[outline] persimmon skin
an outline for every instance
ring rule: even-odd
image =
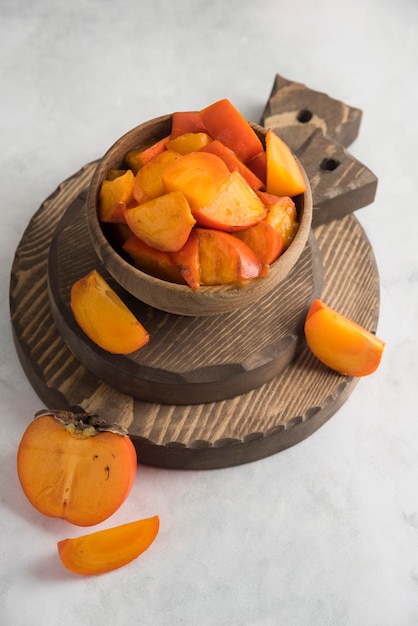
[[[72,539],[65,539],[57,543],[58,552],[62,563],[71,572],[82,575],[96,575],[106,573],[130,563],[148,549],[155,539],[159,531],[159,516],[155,516]]]
[[[376,371],[380,363],[385,345],[383,341],[360,325],[328,306],[317,298],[312,303],[305,320],[305,335],[309,348],[318,359],[327,366],[343,375],[355,377],[361,377],[369,375]]]
[[[66,425],[51,413],[38,416],[30,423],[22,437],[18,450],[17,459],[18,478],[24,493],[33,506],[41,513],[50,517],[62,518],[73,524],[80,526],[90,526],[100,523],[112,515],[122,504],[130,493],[137,472],[137,457],[135,448],[130,438],[111,431],[99,431],[93,426],[83,428],[72,425]]]

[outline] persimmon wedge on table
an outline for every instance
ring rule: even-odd
[[[305,322],[305,334],[308,346],[316,357],[328,367],[344,375],[355,377],[366,376],[373,373],[380,364],[385,344],[372,333],[368,331],[360,325],[328,306],[317,298],[312,304],[308,312]]]
[[[119,568],[131,562],[148,549],[155,539],[159,531],[159,516],[148,518],[132,522],[72,539],[65,539],[58,542],[57,547],[60,558],[64,566],[73,573],[84,575],[93,575],[102,574]]]
[[[265,147],[253,128],[228,99],[221,99],[198,112],[184,111],[172,113],[171,135],[156,140],[154,144],[131,150],[124,157],[130,176],[121,173],[122,182],[116,180],[112,171],[112,180],[103,181],[99,199],[99,219],[104,222],[126,223],[134,236],[151,248],[164,252],[171,256],[185,282],[194,290],[199,289],[207,272],[198,269],[200,249],[194,231],[203,228],[229,233],[239,233],[240,250],[247,249],[246,256],[261,255],[261,272],[250,279],[265,277],[269,267],[290,245],[298,229],[298,217],[293,197],[306,191],[305,181],[299,165],[289,148],[271,131],[267,131]],[[140,270],[150,272],[149,255],[142,266],[140,256],[134,252],[137,247],[131,239],[125,249]],[[213,265],[228,264],[227,253],[229,249],[235,257],[234,247],[228,241],[224,248],[212,245],[212,254],[219,252],[219,258],[213,260]],[[220,280],[242,283],[240,271],[235,275],[224,268],[218,274]],[[182,194],[183,202],[182,207],[168,209],[172,193]],[[267,222],[269,227],[254,228],[261,222]],[[271,233],[271,226],[280,233],[278,238]],[[172,282],[179,282],[177,274]]]
[[[96,424],[88,416],[59,411],[45,411],[35,417],[24,432],[18,449],[17,460],[18,477],[23,491],[30,502],[38,511],[46,516],[60,518],[79,526],[91,526],[106,520],[120,507],[130,492],[137,472],[137,457],[135,448],[130,438],[118,427]]]

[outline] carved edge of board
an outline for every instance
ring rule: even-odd
[[[311,407],[302,415],[295,416],[286,426],[282,425],[277,426],[265,432],[253,432],[240,439],[230,438],[209,442],[202,440],[195,440],[186,445],[176,441],[168,442],[163,445],[157,445],[146,438],[133,435],[132,439],[137,451],[140,462],[149,465],[175,469],[220,469],[260,460],[269,456],[276,454],[304,441],[325,424],[345,403],[358,383],[358,379],[352,378],[347,378],[325,399],[321,406]],[[225,457],[225,448],[229,448],[229,454]]]
[[[378,180],[372,171],[351,155],[346,148],[354,141],[359,132],[362,114],[360,109],[352,107],[321,92],[312,90],[303,84],[291,81],[277,74],[273,86],[272,90],[261,119],[261,124],[277,133],[291,148],[300,160],[306,172],[311,184],[314,208],[313,227],[342,217],[374,202]]]

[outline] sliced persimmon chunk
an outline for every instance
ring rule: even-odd
[[[101,221],[109,221],[112,212],[117,204],[129,205],[134,199],[133,193],[134,189],[134,176],[132,170],[127,170],[124,174],[111,180],[107,179],[102,182],[99,194],[99,201],[98,216]]]
[[[269,128],[266,133],[266,181],[267,191],[278,196],[288,196],[292,197],[300,194],[306,192],[306,184],[300,167],[289,147],[281,138]]]
[[[200,207],[194,207],[193,214],[197,223],[201,226],[232,232],[245,229],[257,223],[266,216],[267,210],[265,206],[255,192],[244,179],[238,171],[233,171],[230,175],[228,183],[210,203]]]
[[[136,236],[150,246],[162,251],[171,252],[179,250],[185,243],[196,221],[192,214],[189,204],[184,194],[180,191],[173,191],[143,203],[131,209],[126,212],[126,222]]]
[[[197,133],[206,132],[205,127],[197,111],[177,111],[172,114],[172,126],[170,139],[174,139],[186,133]]]
[[[291,197],[287,196],[278,197],[263,191],[257,191],[258,195],[265,205],[267,209],[267,214],[264,220],[275,228],[281,235],[283,242],[284,249],[287,249],[293,240],[298,230],[297,213],[295,204]]]
[[[200,288],[200,272],[199,243],[195,228],[192,230],[187,241],[179,251],[171,253],[170,256],[184,280],[195,292]]]
[[[180,158],[180,154],[172,150],[167,149],[161,152],[139,169],[135,177],[133,193],[135,199],[138,204],[155,198],[164,194],[165,190],[163,185],[161,176],[165,169],[173,162]]]
[[[139,169],[166,149],[167,143],[170,137],[167,136],[145,147],[132,149],[125,156],[125,162],[135,175]]]
[[[207,133],[203,132],[193,133],[189,132],[170,140],[167,145],[167,149],[175,151],[180,154],[183,155],[196,151],[206,146],[212,142],[212,138]]]
[[[133,561],[149,548],[154,541],[159,531],[159,515],[139,520],[79,537],[61,540],[57,544],[58,553],[62,563],[71,572],[82,575],[96,575],[106,573],[121,567]]]
[[[93,270],[86,276],[76,281],[73,285],[71,291],[70,305],[76,321],[89,338],[102,349],[115,354],[129,354],[143,347],[149,340],[149,335],[147,331],[121,299],[97,270]]]
[[[142,271],[160,279],[180,284],[185,282],[177,266],[169,253],[155,249],[148,245],[133,234],[122,245],[123,250],[131,257],[136,267]]]
[[[164,186],[167,192],[178,191],[182,191],[189,202],[192,210],[209,204],[222,190],[229,182],[230,178],[230,174],[229,170],[223,161],[217,156],[213,154],[200,151],[196,151],[183,156],[168,167],[164,172],[162,176]]]
[[[242,241],[233,235],[229,233],[214,229],[196,228],[199,245],[200,275],[202,285],[215,285],[235,283],[244,284],[249,280],[266,275],[266,267],[253,250]]]
[[[213,103],[200,111],[200,117],[208,133],[215,139],[217,139],[230,149],[245,163],[263,150],[263,146],[260,139],[244,117],[229,100],[225,98]]]
[[[372,333],[360,325],[328,306],[317,298],[312,304],[305,320],[305,334],[307,343],[312,352],[322,363],[341,374],[354,377],[362,377],[373,373],[379,367],[385,344]]]
[[[225,163],[230,171],[231,172],[238,171],[250,186],[254,189],[259,189],[263,187],[264,183],[257,177],[255,173],[240,160],[233,151],[225,146],[218,139],[210,142],[205,146],[199,149],[203,151],[212,153],[220,157]]]
[[[280,255],[284,248],[283,239],[278,230],[264,220],[261,220],[259,223],[247,229],[234,233],[234,235],[246,243],[266,265],[271,265]]]

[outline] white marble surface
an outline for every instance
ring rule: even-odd
[[[415,626],[418,622],[418,423],[417,397],[418,311],[418,208],[416,204],[418,119],[418,5],[416,0],[353,0],[342,3],[331,0],[181,0],[71,0],[0,0],[1,263],[0,370],[1,423],[0,458],[0,624],[10,626],[109,626]],[[387,344],[382,364],[376,374],[360,381],[351,398],[324,427],[300,445],[261,461],[229,469],[203,472],[172,471],[141,466],[130,500],[101,528],[154,514],[161,516],[161,532],[152,548],[133,564],[102,577],[78,578],[65,571],[56,555],[56,541],[85,532],[64,522],[40,516],[23,498],[16,475],[16,450],[23,432],[31,417],[42,405],[23,373],[12,343],[8,303],[9,279],[14,252],[32,214],[61,181],[98,156],[124,131],[151,117],[174,110],[198,108],[226,96],[249,118],[258,121],[277,72],[364,110],[361,133],[349,150],[380,177],[376,201],[357,213],[374,248],[381,278],[381,312],[378,334]]]

